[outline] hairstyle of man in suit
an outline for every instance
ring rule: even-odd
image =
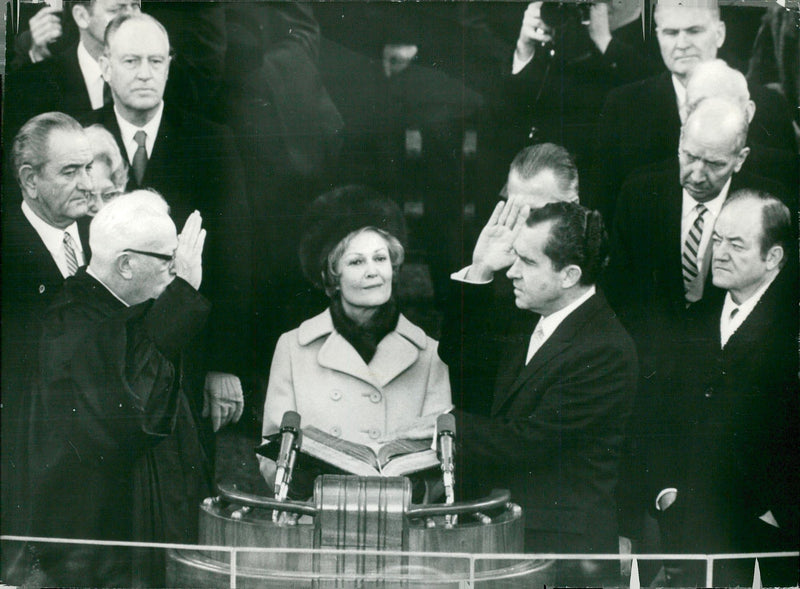
[[[679,151],[680,181],[683,188],[698,202],[707,202],[719,195],[724,186],[733,174],[739,171],[750,151],[745,145],[748,128],[747,113],[736,104],[722,98],[709,98],[700,102],[690,115],[681,130]]]
[[[167,203],[156,193],[148,190],[137,190],[112,201],[95,216],[90,227],[90,244],[92,255],[89,270],[96,276],[117,296],[130,305],[157,298],[172,281],[179,271],[175,259],[179,241],[174,223],[169,216]],[[199,214],[195,213],[195,222],[200,222]],[[193,221],[191,216],[186,227]],[[202,241],[199,246],[202,252]]]
[[[94,124],[84,129],[92,150],[94,160],[91,172],[94,188],[90,196],[88,207],[88,214],[93,216],[108,202],[123,193],[128,181],[128,167],[112,134],[100,124]]]
[[[90,55],[97,61],[103,52],[105,31],[111,20],[120,15],[138,14],[141,10],[140,0],[91,0],[89,1],[79,1],[71,2],[71,14],[79,30],[80,38]]]
[[[516,200],[532,208],[538,208],[549,202],[558,201],[578,202],[578,171],[572,157],[564,147],[551,143],[543,143],[526,147],[517,154],[511,164],[507,183],[501,194],[512,201]]]
[[[62,113],[52,112],[39,115],[29,120],[16,135],[12,148],[12,165],[24,199],[36,215],[53,227],[66,228],[79,218],[86,216],[88,208],[88,199],[93,186],[90,174],[93,159],[91,149],[83,129],[76,120]]]
[[[724,98],[739,105],[746,112],[748,123],[752,122],[756,107],[755,103],[751,100],[746,78],[741,72],[729,66],[722,59],[714,59],[697,65],[686,84],[686,101],[681,113],[683,122],[703,99],[713,97]]]
[[[734,302],[740,304],[749,299],[759,288],[778,274],[785,263],[793,240],[792,221],[788,207],[772,195],[747,189],[743,189],[730,196],[726,201],[716,221],[712,238],[713,249],[712,274],[714,285],[729,291]]]
[[[516,259],[506,274],[514,283],[515,300],[517,307],[547,316],[565,307],[582,296],[595,282],[608,260],[608,237],[600,214],[574,203],[556,202],[547,204],[541,208],[532,210],[512,246]]]
[[[657,37],[663,60],[668,70],[684,84],[698,64],[716,58],[717,52],[725,40],[725,25],[720,19],[719,7],[716,0],[700,0],[688,3],[677,0],[659,0],[656,5],[654,15]]]
[[[105,32],[104,52],[99,61],[104,78],[111,88],[115,106],[124,119],[133,124],[141,127],[152,119],[162,102],[171,60],[169,39],[166,29],[154,18],[145,14],[122,15],[111,21]]]

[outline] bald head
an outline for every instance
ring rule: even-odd
[[[686,88],[686,111],[681,115],[685,118],[703,99],[716,97],[725,99],[740,106],[744,110],[748,123],[752,121],[755,110],[755,104],[750,98],[749,90],[745,76],[737,70],[730,67],[721,59],[716,59],[698,64],[689,78]]]
[[[679,154],[681,185],[697,202],[706,202],[716,197],[733,174],[739,171],[749,152],[745,145],[748,127],[746,113],[737,105],[721,98],[709,98],[700,102],[688,117],[681,130]]]

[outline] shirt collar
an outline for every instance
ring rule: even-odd
[[[127,307],[130,307],[130,305],[116,294],[110,287],[106,284],[92,271],[91,267],[86,267],[86,273],[93,278],[98,282],[111,294],[119,301]]]
[[[545,317],[541,317],[539,323],[543,333],[544,339],[547,339],[568,316],[576,309],[585,302],[592,296],[596,294],[596,288],[593,284],[586,293],[565,307]]]
[[[133,125],[123,118],[115,103],[114,112],[119,127],[122,140],[127,152],[128,158],[128,162],[132,163],[133,158],[137,148],[134,138],[135,133],[139,130],[145,131],[146,135],[146,147],[148,158],[151,157],[155,139],[159,129],[163,113],[164,104],[163,99],[158,107],[156,112],[152,119],[145,125],[141,127]]]
[[[23,213],[42,240],[51,255],[55,252],[61,252],[63,247],[63,237],[65,232],[68,232],[72,238],[77,249],[82,253],[83,251],[80,237],[77,226],[77,222],[74,222],[65,229],[58,228],[51,225],[39,217],[31,208],[26,201],[23,201],[21,207]]]
[[[699,204],[703,204],[711,213],[714,220],[718,216],[722,206],[726,200],[730,187],[732,177],[730,177],[725,184],[717,197],[704,203],[700,203],[696,200],[684,189],[682,191],[683,196],[682,213],[684,217],[688,216],[695,207]]]
[[[682,112],[684,106],[686,101],[686,88],[679,80],[676,75],[672,75],[671,77],[676,97],[679,112]]]

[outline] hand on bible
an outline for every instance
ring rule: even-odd
[[[244,405],[243,394],[240,379],[236,376],[231,374],[216,372],[210,372],[206,375],[204,391],[203,417],[211,417],[213,430],[215,432],[229,423],[236,423],[242,416]]]
[[[512,248],[513,241],[528,216],[529,208],[518,201],[511,200],[498,202],[489,220],[480,234],[473,252],[472,264],[468,273],[468,278],[472,280],[489,281],[495,272],[511,266],[515,259],[515,255]]]
[[[439,415],[429,415],[420,417],[409,423],[388,433],[378,441],[380,443],[387,443],[399,439],[433,439],[435,431],[436,419]]]
[[[178,237],[178,246],[175,253],[175,271],[177,276],[183,279],[195,289],[199,289],[202,281],[202,252],[207,230],[202,228],[202,217],[198,211],[194,211],[187,219],[183,229]]]

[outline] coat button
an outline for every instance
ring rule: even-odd
[[[372,392],[369,397],[370,401],[376,404],[381,402],[382,400],[382,395],[378,392]]]
[[[334,426],[330,428],[330,434],[336,437],[340,437],[342,435],[342,431],[340,427],[338,426]]]
[[[330,398],[335,401],[339,401],[342,397],[342,392],[337,389],[333,389],[330,394]]]
[[[38,290],[39,294],[43,294],[45,292],[46,288],[44,284],[40,284],[38,287]]]
[[[368,434],[371,439],[375,440],[379,438],[381,434],[380,430],[377,429],[377,428],[373,428],[369,430]]]

